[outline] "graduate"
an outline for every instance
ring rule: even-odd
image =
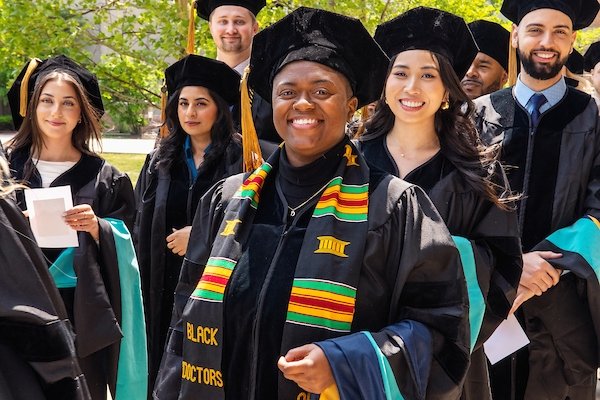
[[[249,64],[253,38],[260,29],[256,17],[266,5],[265,0],[196,0],[195,4],[198,16],[202,19],[208,21],[210,33],[216,47],[216,59],[225,63],[243,77],[245,69]],[[252,119],[259,138],[272,144],[273,150],[281,141],[273,125],[272,109],[269,102],[270,98],[264,99],[256,93],[252,93]],[[241,130],[240,111],[237,106],[232,110],[235,130]]]
[[[470,30],[477,46],[479,50],[475,58],[465,74],[461,82],[463,89],[470,99],[474,99],[481,96],[501,89],[508,82],[508,70],[509,44],[510,34],[505,28],[498,24],[490,21],[482,20],[477,20],[468,24]],[[471,41],[468,38],[464,38],[465,41]]]
[[[509,192],[502,168],[494,159],[493,149],[484,149],[468,116],[473,106],[461,87],[459,77],[464,75],[477,51],[477,47],[464,20],[453,14],[432,8],[418,7],[378,26],[374,36],[391,59],[385,86],[377,109],[360,143],[364,156],[370,164],[423,188],[431,199],[459,246],[469,257],[462,258],[469,289],[472,362],[462,398],[481,399],[490,398],[486,359],[481,345],[508,315],[515,297],[522,265],[516,215],[506,197]]]
[[[215,186],[200,202],[177,289],[172,327],[154,393],[156,399],[306,399],[311,398],[336,399],[456,399],[469,362],[468,301],[457,249],[435,208],[421,189],[370,167],[345,135],[345,126],[357,108],[375,100],[381,91],[388,59],[358,20],[330,12],[302,7],[255,36],[249,83],[262,97],[271,97],[275,125],[284,142],[281,148],[249,176],[236,175]]]
[[[561,71],[572,51],[578,30],[591,24],[600,7],[596,0],[504,0],[501,11],[512,22],[511,45],[517,50],[521,64],[521,72],[514,86],[477,99],[475,120],[485,144],[501,144],[500,160],[509,167],[507,174],[511,189],[523,194],[517,205],[523,253],[523,269],[513,310],[521,308],[517,313],[531,342],[527,351],[518,352],[515,371],[510,372],[510,359],[495,365],[490,373],[494,398],[577,400],[593,400],[595,396],[600,347],[598,343],[600,323],[598,271],[598,253],[588,251],[600,243],[596,221],[600,214],[600,118],[596,102],[588,95],[567,85]]]
[[[2,276],[0,283],[0,399],[12,400],[90,399],[88,388],[77,361],[74,342],[75,336],[62,301],[49,273],[41,251],[36,244],[26,219],[10,197],[17,185],[9,180],[9,173],[7,161],[0,154],[0,249],[0,269]]]
[[[146,341],[139,273],[129,230],[133,224],[135,209],[133,188],[127,175],[120,172],[91,150],[91,140],[98,140],[101,132],[99,119],[104,110],[96,77],[77,63],[65,56],[56,56],[43,61],[32,59],[18,76],[8,94],[14,125],[19,130],[8,146],[9,160],[13,178],[32,188],[41,188],[70,185],[74,207],[65,211],[64,222],[77,232],[79,246],[65,249],[42,249],[52,276],[60,291],[67,313],[77,335],[76,348],[79,361],[93,400],[106,400],[108,387],[115,400],[134,398],[147,390]],[[26,208],[23,191],[17,191],[17,201],[22,210]]]
[[[238,103],[240,78],[238,74],[222,62],[195,55],[188,55],[165,69],[166,88],[168,97],[166,108],[166,124],[170,133],[159,142],[159,147],[147,156],[135,189],[138,202],[134,239],[140,267],[145,305],[149,352],[150,380],[151,386],[158,370],[173,307],[173,297],[183,258],[187,249],[191,226],[200,197],[216,182],[229,176],[242,172],[242,152],[240,136],[233,131],[230,106]]]

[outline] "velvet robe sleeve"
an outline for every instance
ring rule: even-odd
[[[14,398],[4,391],[12,392],[19,399],[34,399],[33,390],[39,385],[39,391],[43,393],[42,398],[65,398],[81,400],[90,398],[86,381],[82,374],[76,357],[73,331],[61,298],[51,278],[42,253],[35,243],[27,222],[18,208],[10,200],[0,199],[0,269],[2,276],[0,283],[0,349],[0,396],[4,399]],[[35,371],[33,380],[28,381],[26,370]],[[19,370],[19,365],[23,366],[23,370]]]
[[[472,324],[478,323],[471,318],[472,334],[471,340],[473,348],[478,349],[491,335],[502,321],[506,319],[514,301],[522,270],[522,260],[521,245],[518,228],[517,214],[513,204],[506,204],[507,209],[502,209],[488,200],[479,196],[477,203],[473,205],[473,225],[466,236],[470,242],[473,252],[477,283],[482,294],[483,300],[482,319],[479,323],[479,329]],[[495,184],[505,189],[505,193],[510,193],[509,185],[500,163],[495,163],[492,179]],[[471,288],[467,277],[467,285],[470,293],[478,288]],[[471,316],[475,311],[471,300]]]
[[[395,274],[387,327],[373,332],[364,331],[317,343],[324,350],[332,369],[340,399],[451,399],[459,397],[462,383],[467,369],[469,353],[468,308],[466,288],[458,252],[443,221],[427,196],[415,185],[403,190],[397,187],[401,181],[394,179],[389,184],[389,197],[396,198],[390,218],[369,235],[365,262],[370,263],[370,255],[376,253],[381,263],[387,261],[386,268]],[[369,210],[369,221],[378,221],[377,210]],[[372,205],[378,198],[374,195],[370,197]],[[398,196],[393,194],[399,190],[403,192]]]
[[[181,384],[181,372],[183,337],[182,314],[189,297],[198,283],[210,254],[211,248],[223,218],[226,205],[222,201],[225,182],[237,182],[233,186],[238,187],[241,183],[240,175],[216,183],[203,197],[198,205],[192,225],[188,249],[183,262],[178,284],[176,289],[171,323],[164,351],[158,376],[153,391],[153,398],[162,400],[178,398]],[[229,183],[225,186],[229,187]]]
[[[96,177],[77,192],[74,200],[75,204],[90,203],[98,219],[99,231],[99,240],[98,245],[87,232],[78,232],[80,246],[75,249],[73,263],[74,270],[77,276],[77,283],[73,297],[73,319],[77,336],[77,352],[80,358],[87,357],[102,350],[107,352],[107,364],[104,368],[109,388],[114,395],[116,390],[121,339],[124,333],[121,328],[122,318],[122,288],[120,282],[118,251],[113,234],[113,228],[110,221],[104,218],[113,218],[124,222],[130,232],[133,227],[135,208],[134,192],[129,177],[104,161]]]

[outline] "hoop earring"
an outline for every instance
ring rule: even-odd
[[[448,110],[449,108],[449,101],[445,100],[443,103],[442,101],[441,110]]]

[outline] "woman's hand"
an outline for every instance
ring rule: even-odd
[[[517,294],[514,302],[509,314],[513,314],[523,303],[530,299],[535,295],[534,292],[529,289],[523,285],[519,285],[519,286],[517,290]]]
[[[186,226],[178,230],[173,229],[173,233],[166,237],[167,247],[175,254],[180,256],[184,256],[187,250],[191,230],[192,226]]]
[[[92,208],[89,204],[80,204],[66,211],[63,215],[66,224],[76,231],[89,232],[95,241],[99,241],[99,227],[98,220]]]
[[[328,360],[321,348],[314,344],[309,344],[289,350],[285,356],[280,357],[278,363],[278,367],[282,372],[285,378],[293,381],[303,389],[311,393],[320,394],[327,388],[336,383],[332,373]]]

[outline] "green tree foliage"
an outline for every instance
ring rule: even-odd
[[[30,57],[46,58],[53,55],[64,54],[80,62],[96,74],[99,78],[107,111],[119,126],[135,130],[143,124],[144,112],[147,106],[159,106],[163,72],[167,65],[184,55],[187,34],[188,14],[191,0],[37,0],[0,0],[0,96],[4,97],[13,79]],[[264,28],[301,5],[328,9],[359,18],[373,34],[378,23],[386,21],[411,8],[419,6],[435,7],[458,14],[469,22],[476,19],[495,20],[510,29],[510,23],[499,14],[501,0],[267,0],[267,6],[259,15],[259,24]],[[210,35],[207,22],[196,19],[196,53],[212,57],[216,54]],[[600,29],[581,31],[576,45],[582,51],[592,42],[600,39]]]

